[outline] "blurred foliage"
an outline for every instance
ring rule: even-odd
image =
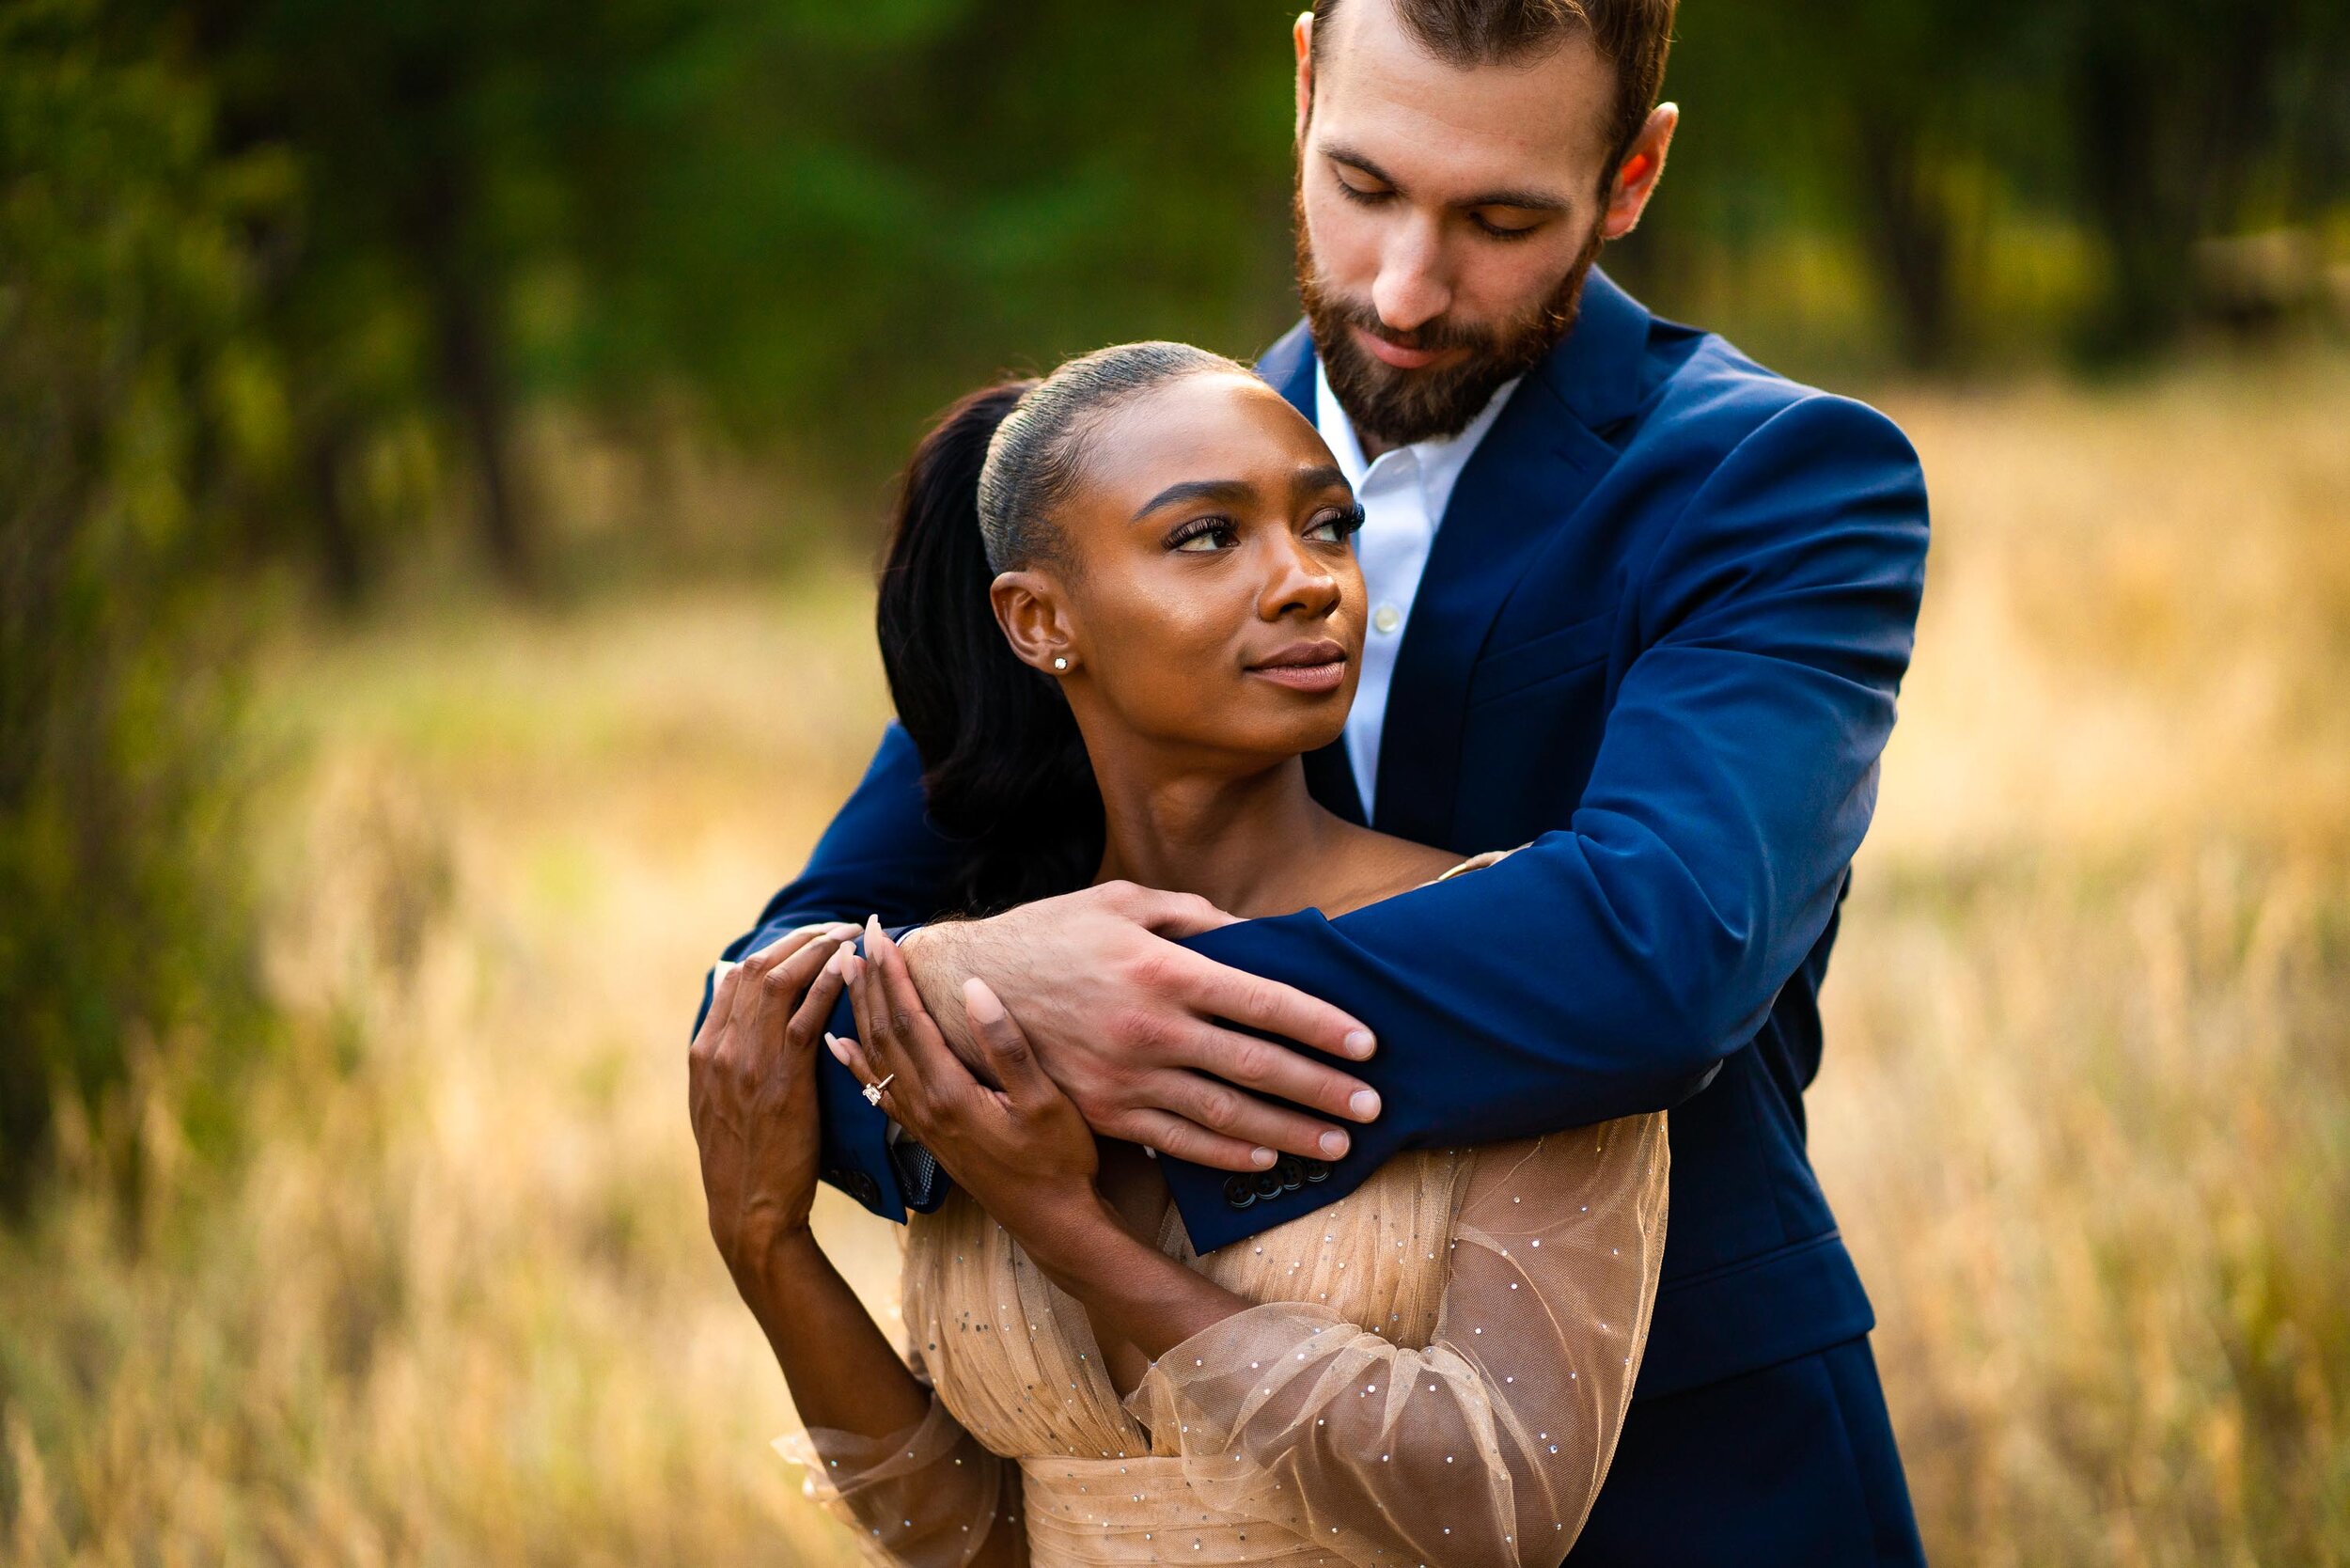
[[[217,158],[201,89],[118,36],[81,0],[30,0],[0,11],[0,1200],[15,1205],[53,1137],[52,1107],[61,1101],[100,1129],[139,1112],[124,1096],[143,1060],[191,1031],[218,1056],[251,1039],[235,872],[219,785],[233,694],[207,655],[222,650],[215,577],[239,478],[278,421],[258,345],[245,335],[239,227],[283,190],[272,161]],[[196,1120],[215,1121],[218,1102],[198,1094]]]
[[[483,558],[511,586],[541,581],[550,481],[518,434],[534,409],[562,408],[639,451],[683,429],[781,458],[809,487],[870,493],[920,416],[987,373],[1122,337],[1180,335],[1246,353],[1285,325],[1289,307],[1290,6],[1253,0],[1145,8],[966,0],[416,0],[384,8],[315,0],[101,0],[51,16],[64,45],[92,39],[187,79],[213,108],[188,156],[281,169],[285,199],[248,213],[243,232],[274,462],[242,522],[245,545],[308,563],[338,600],[357,601],[443,517],[471,518]],[[1822,341],[1812,317],[1841,312],[1859,358],[1961,368],[2018,333],[2103,356],[2161,349],[2198,313],[2199,243],[2262,229],[2335,220],[2350,183],[2350,22],[2335,0],[1976,0],[1690,3],[1669,85],[1690,119],[1650,229],[1610,260],[1662,306],[1775,340]],[[2254,314],[2303,306],[2326,288],[2324,250],[2231,296]]]
[[[745,507],[744,533],[804,537],[865,506],[923,414],[981,377],[1119,338],[1168,335],[1251,353],[1289,319],[1290,6],[1253,0],[1113,8],[1070,0],[17,0],[0,12],[0,463],[7,658],[0,695],[0,998],[7,1003],[0,1168],[17,1169],[46,1135],[44,1082],[98,1104],[143,1041],[160,1043],[240,990],[233,839],[222,823],[229,602],[287,563],[345,607],[457,538],[509,588],[541,590],[589,458],[731,447],[791,477]],[[1668,87],[1690,112],[1663,200],[1610,264],[1653,300],[1817,371],[1835,361],[1966,368],[2056,339],[2095,359],[2161,349],[2203,315],[2262,321],[2350,295],[2350,18],[2338,0],[1892,0],[1690,3]],[[695,509],[657,486],[631,521],[670,545]],[[585,437],[551,447],[528,432],[555,416]]]

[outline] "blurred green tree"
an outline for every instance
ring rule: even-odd
[[[0,1206],[21,1205],[52,1144],[55,1106],[74,1103],[101,1128],[134,1123],[137,1068],[193,1035],[211,1062],[185,1103],[198,1119],[217,1118],[234,1060],[258,1039],[238,861],[223,782],[235,688],[212,656],[225,647],[219,572],[240,485],[269,467],[287,421],[266,350],[249,334],[243,227],[285,194],[284,169],[273,159],[224,160],[214,154],[206,90],[159,58],[144,32],[119,30],[95,0],[24,0],[0,11]],[[121,1174],[134,1174],[137,1139],[106,1139]]]

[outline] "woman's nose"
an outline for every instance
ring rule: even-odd
[[[1299,540],[1290,536],[1280,546],[1260,604],[1260,612],[1268,621],[1297,614],[1319,619],[1331,614],[1340,602],[1341,590],[1338,578]]]

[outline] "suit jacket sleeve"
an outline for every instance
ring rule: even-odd
[[[924,808],[919,754],[901,726],[891,723],[864,778],[820,839],[800,877],[772,897],[753,929],[725,948],[723,958],[737,960],[799,926],[836,919],[861,923],[870,914],[893,929],[934,917],[953,861],[951,844],[932,825]],[[907,1202],[935,1201],[936,1192],[907,1193],[886,1143],[886,1119],[864,1102],[854,1076],[825,1051],[817,1059],[822,1137],[819,1162],[824,1178],[885,1217],[903,1219]],[[836,1032],[854,1035],[845,998],[832,1022]],[[711,984],[707,977],[696,1028],[711,1004]]]
[[[1921,594],[1927,529],[1923,479],[1909,445],[1891,423],[1860,404],[1815,394],[1767,418],[1731,451],[1634,572],[1626,610],[1637,648],[1615,692],[1591,776],[1571,820],[1499,864],[1329,920],[1313,912],[1228,927],[1191,940],[1200,952],[1320,996],[1364,1020],[1380,1039],[1378,1056],[1356,1070],[1383,1092],[1384,1117],[1363,1130],[1327,1190],[1344,1190],[1402,1145],[1480,1144],[1670,1107],[1757,1033],[1778,993],[1825,931],[1868,823]],[[1228,1209],[1223,1174],[1168,1163],[1169,1177],[1202,1250],[1249,1228]]]

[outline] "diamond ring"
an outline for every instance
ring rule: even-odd
[[[866,1085],[861,1091],[868,1104],[878,1107],[883,1092],[895,1078],[894,1072],[876,1083]]]

